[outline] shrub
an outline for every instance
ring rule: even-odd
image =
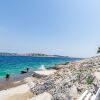
[[[86,79],[87,84],[92,84],[94,80],[95,79],[91,76],[87,76],[89,77]]]

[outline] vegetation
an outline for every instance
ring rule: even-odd
[[[16,56],[18,54],[14,53],[5,53],[1,52],[0,55],[1,56]]]
[[[54,55],[50,55],[39,53],[26,53],[24,54],[12,53],[0,52],[0,56],[49,56],[53,57],[51,56],[58,57],[68,57],[66,56]]]
[[[100,47],[98,47],[97,53],[100,53]]]
[[[4,52],[6,53],[0,52],[0,56],[49,56],[46,54],[34,53],[30,53],[22,54],[12,53],[8,53]]]
[[[87,84],[92,84],[94,80],[95,79],[91,76],[87,76],[89,77],[86,79]]]
[[[32,56],[49,56],[45,54],[43,54],[35,53],[37,54],[33,53]]]

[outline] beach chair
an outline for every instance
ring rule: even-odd
[[[100,88],[99,88],[96,94],[95,99],[96,100],[100,100]]]
[[[90,92],[87,90],[80,96],[78,100],[100,100],[100,87],[95,95]]]

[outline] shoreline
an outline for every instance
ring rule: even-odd
[[[40,82],[45,79],[45,78],[53,75],[60,71],[63,67],[64,66],[68,65],[67,64],[69,65],[71,63],[77,63],[77,61],[73,61],[69,62],[66,62],[62,64],[63,63],[59,64],[58,64],[53,67],[51,67],[48,69],[33,71],[32,70],[27,73],[23,74],[16,75],[15,77],[11,77],[9,81],[4,80],[6,79],[0,80],[0,98],[2,98],[4,100],[17,100],[18,97],[19,99],[20,100],[27,100],[33,97],[34,95],[30,89],[27,85],[27,82],[25,81],[27,78],[31,78],[35,83],[36,81],[36,83],[40,81]],[[36,76],[31,75],[33,74]],[[38,76],[39,74],[39,78]],[[25,91],[24,89],[25,87]]]
[[[41,77],[49,75],[56,72],[57,70],[61,69],[63,65],[66,65],[70,63],[71,62],[71,63],[76,62],[81,60],[74,60],[76,61],[67,61],[63,63],[55,64],[54,66],[46,68],[46,70],[40,70],[42,69],[34,70],[30,69],[29,72],[22,74],[21,73],[13,76],[11,75],[9,80],[7,81],[5,77],[1,77],[0,80],[0,91],[15,87],[20,85],[25,84],[25,83],[24,79],[30,77],[32,77],[33,72],[34,73],[35,72],[38,74],[42,74],[39,76],[43,76]],[[36,78],[36,74],[35,76],[33,76],[33,78]],[[45,75],[42,75],[43,74]]]
[[[19,100],[17,99],[22,100],[27,100],[33,97],[33,94],[28,85],[26,81],[28,77],[29,78],[30,78],[34,81],[38,81],[42,79],[40,78],[38,78],[34,76],[33,78],[32,73],[33,72],[34,74],[34,72],[38,74],[42,77],[46,75],[50,75],[56,72],[56,70],[52,69],[47,70],[49,69],[45,70],[43,70],[33,71],[35,72],[31,71],[31,73],[27,73],[20,75],[16,77],[12,77],[9,81],[4,80],[6,79],[2,80],[2,83],[0,80],[0,100]]]
[[[8,81],[4,78],[1,78],[0,81],[0,91],[3,90],[4,90],[8,89],[12,87],[16,87],[17,86],[25,83],[23,79],[29,77],[31,75],[26,74],[22,75],[17,75],[13,77],[12,75]]]
[[[4,78],[0,78],[0,91],[4,90],[18,86],[24,84],[26,84],[25,79],[29,77],[32,77],[34,79],[38,79],[38,77],[36,77],[40,74],[41,77],[45,76],[50,75],[55,72],[56,72],[56,70],[52,68],[44,70],[40,70],[32,71],[32,70],[26,73],[22,74],[18,74],[15,76],[11,76],[9,80],[8,81]],[[37,76],[36,74],[33,76],[31,76],[35,73],[33,72],[37,73]]]
[[[29,68],[29,72],[23,73],[22,75],[21,71],[27,71],[24,69],[20,71],[18,72],[20,73],[13,75],[15,74],[11,74],[9,73],[11,78],[14,80],[19,79],[20,79],[20,75],[22,79],[22,77],[30,76],[33,72],[42,70],[38,68],[39,69],[34,69],[27,67]],[[48,70],[53,70],[51,69],[55,70],[54,69],[56,70],[57,66],[62,65],[64,65],[70,62],[74,62],[72,61],[65,61],[65,62],[52,65],[52,66],[45,68]],[[0,76],[0,83],[5,80],[6,82],[5,78],[6,74],[2,76]]]
[[[73,61],[78,59],[79,60],[78,58],[69,58],[71,59],[67,58],[69,59],[63,57],[63,58],[58,57],[56,58],[50,58],[52,57],[48,58],[42,57],[43,58],[39,57],[39,59],[33,57],[33,58],[29,56],[30,57],[26,57],[22,56],[24,57],[20,56],[17,57],[15,56],[16,57],[12,56],[8,57],[10,56],[0,56],[1,57],[0,60],[0,69],[1,67],[0,72],[0,79],[4,78],[6,74],[10,74],[12,76],[17,76],[15,75],[20,74],[20,71],[24,70],[28,67],[33,70],[35,71],[39,69],[40,68],[42,64],[46,66],[48,70],[50,68],[48,67],[53,67],[57,64],[61,64],[66,62],[69,61]]]

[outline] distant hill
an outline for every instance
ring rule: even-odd
[[[19,54],[15,53],[2,53],[4,52],[0,53],[0,56],[17,56]]]
[[[24,54],[12,53],[0,52],[0,56],[39,56],[43,57],[41,56],[46,57],[67,57],[69,56],[65,56],[55,55],[51,55],[39,53],[28,53]]]

